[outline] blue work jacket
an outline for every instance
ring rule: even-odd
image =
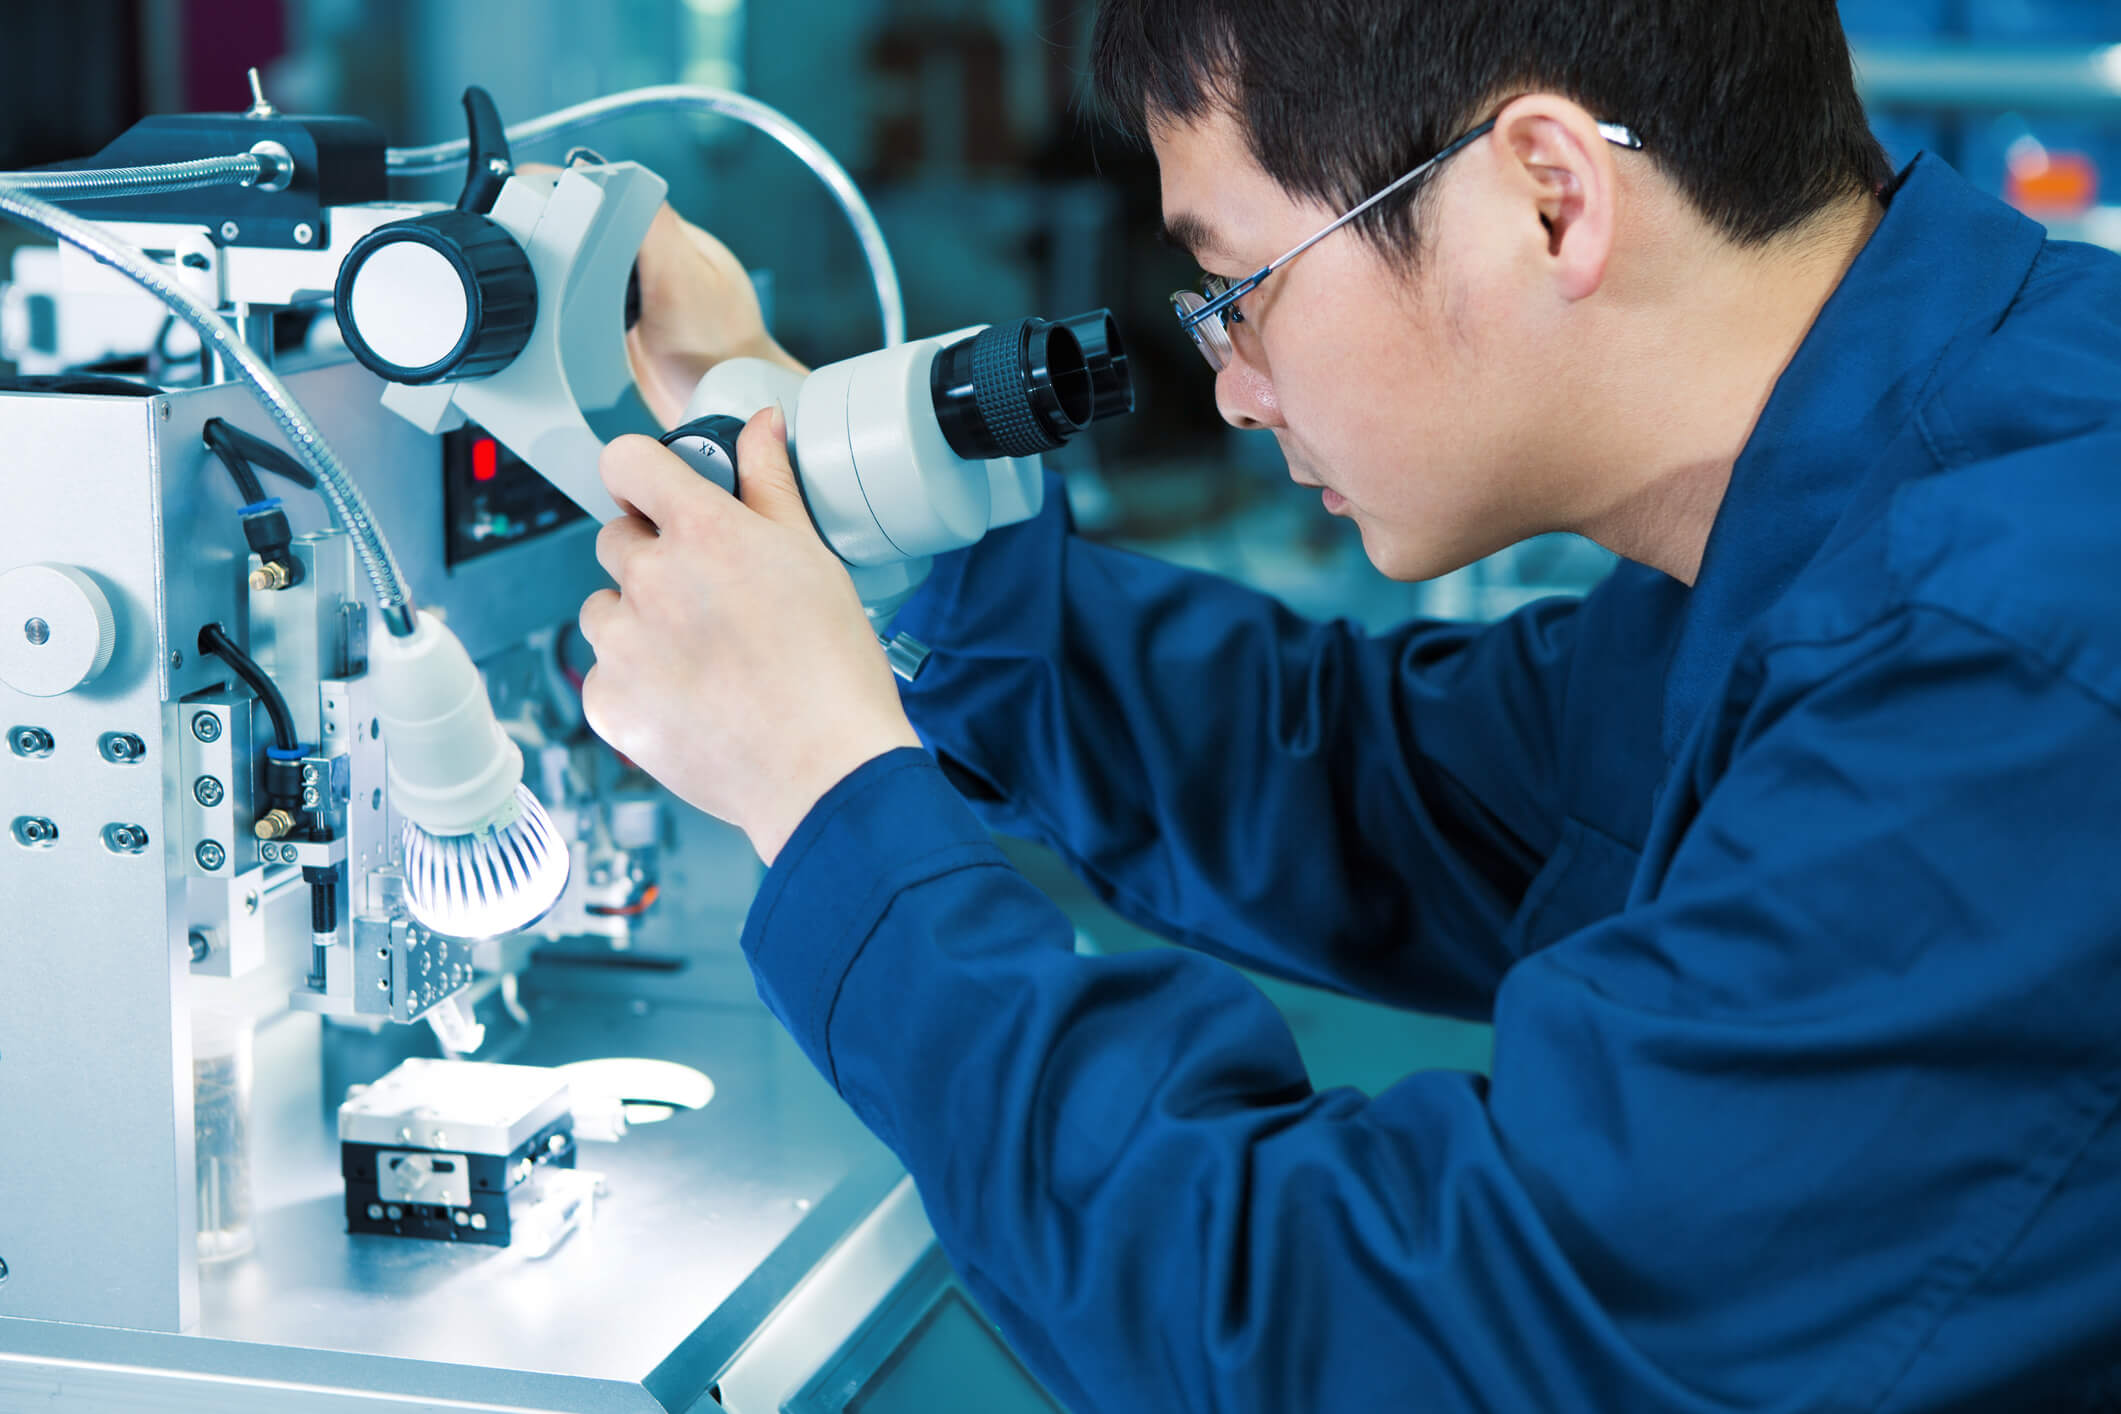
[[[947,1255],[1032,1369],[1075,1411],[1928,1410],[2121,1408],[2121,259],[2044,234],[1927,157],[1901,177],[1882,223],[1779,381],[1735,470],[1695,587],[1628,565],[1581,601],[1542,602],[1490,627],[1421,621],[1382,635],[1303,620],[1246,588],[1080,540],[1059,508],[944,562],[901,623],[937,650],[906,706],[930,749],[882,756],[827,794],[777,858],[744,933],[763,998],[914,1177]],[[1494,1073],[1420,1072],[1378,1095],[1313,1089],[1278,1012],[1219,957],[1380,1001],[1493,1019]],[[1065,916],[1003,861],[988,828],[1049,845],[1121,913],[1189,948],[1078,957]]]

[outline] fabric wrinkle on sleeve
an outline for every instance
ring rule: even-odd
[[[1425,622],[1375,636],[1347,623],[1312,624],[1260,593],[1072,535],[1055,489],[1039,519],[997,532],[972,550],[945,557],[900,622],[935,651],[921,679],[902,693],[911,721],[988,827],[1050,847],[1113,908],[1153,933],[1277,975],[1379,1000],[1466,1016],[1486,1016],[1498,979],[1516,957],[1503,938],[1526,888],[1560,835],[1560,702],[1573,659],[1575,604],[1549,601],[1491,629]]]

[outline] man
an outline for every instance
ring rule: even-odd
[[[2109,255],[2058,243],[1926,157],[1895,179],[1866,127],[1830,0],[1106,0],[1095,51],[1103,97],[1154,144],[1168,224],[1212,278],[1180,305],[1213,363],[1224,417],[1267,429],[1389,575],[1433,576],[1538,531],[1579,530],[1630,560],[1583,602],[1538,604],[1491,628],[1421,623],[1378,638],[1298,620],[1246,590],[1076,540],[1059,508],[946,561],[900,622],[937,653],[902,707],[839,567],[810,530],[768,412],[746,432],[742,505],[640,439],[613,444],[605,476],[635,514],[605,529],[599,552],[621,588],[585,605],[591,721],[683,796],[746,829],[771,867],[743,940],[766,1000],[914,1176],[949,1257],[1031,1367],[1074,1409],[2109,1409],[2121,1391],[2121,715],[2120,268]],[[1202,951],[1372,998],[1494,1019],[1494,1077],[1418,1073],[1377,1097],[1312,1091],[1277,1014]],[[717,355],[768,347],[709,245],[667,240],[642,259],[659,317],[639,348],[649,392],[667,407]],[[1078,958],[1062,915],[1007,867],[982,826],[1044,841],[1127,915],[1197,950]],[[1417,167],[1422,176],[1250,286],[1245,279]]]

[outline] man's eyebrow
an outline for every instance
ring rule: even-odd
[[[1192,255],[1197,259],[1206,254],[1228,254],[1217,234],[1205,220],[1190,213],[1180,213],[1164,223],[1159,234],[1162,241]]]

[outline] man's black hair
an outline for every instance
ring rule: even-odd
[[[1740,244],[1764,243],[1840,199],[1882,188],[1892,172],[1860,104],[1835,0],[1103,0],[1092,47],[1097,96],[1108,117],[1141,140],[1160,122],[1190,123],[1221,107],[1234,113],[1261,168],[1288,192],[1343,210],[1379,190],[1520,94],[1546,90],[1570,97],[1598,118],[1631,127],[1654,160],[1715,228]],[[1414,202],[1394,200],[1364,219],[1365,233],[1385,251],[1412,257]]]

